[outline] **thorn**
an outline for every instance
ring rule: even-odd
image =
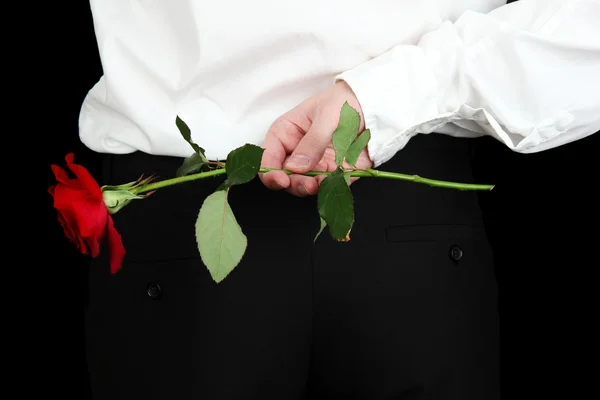
[[[156,177],[153,175],[150,176],[144,179],[142,179],[143,177],[143,173],[141,177],[140,175],[138,186],[144,185],[154,180],[155,180]]]
[[[148,197],[158,191],[156,190],[152,190],[154,191],[151,191],[140,196],[144,199]]]

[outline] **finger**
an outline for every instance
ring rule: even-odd
[[[357,168],[365,169],[368,168],[372,168],[373,166],[373,162],[370,157],[369,155],[368,148],[365,148],[360,154],[357,160],[356,164]]]
[[[337,166],[335,162],[335,157],[333,148],[330,146],[328,146],[321,161],[319,162],[318,166],[323,165],[322,169],[315,168],[315,170],[325,171],[329,172],[333,172]],[[317,183],[320,185],[325,178],[330,175],[326,174],[316,176]]]
[[[323,159],[322,158],[312,170],[317,171],[328,171],[328,164],[327,160]]]
[[[289,188],[286,189],[287,192],[296,196],[303,197],[317,194],[319,188],[317,178],[312,176],[305,176],[298,174],[293,174],[289,176],[291,182]],[[312,169],[315,171],[327,171],[327,164],[326,160],[322,160]],[[287,160],[283,162],[285,166]]]
[[[365,148],[360,154],[356,163],[356,167],[360,169],[364,169],[371,168],[373,167],[373,163],[370,158],[368,151],[368,148]],[[350,179],[350,183],[352,183],[359,179],[358,177],[353,177]]]
[[[303,197],[315,195],[318,193],[319,186],[317,181],[314,177],[310,177],[299,175],[292,175],[290,177],[291,185],[285,190],[289,193],[299,197]]]
[[[314,178],[316,179],[319,186],[322,184],[323,180],[327,178],[328,175],[321,175]],[[360,179],[359,177],[351,177],[349,180],[349,184],[351,184]]]
[[[261,163],[261,167],[268,168],[282,169],[284,161],[297,145],[304,135],[304,129],[298,124],[292,122],[290,118],[294,117],[306,126],[306,121],[291,112],[277,119],[270,127],[263,144],[264,151]],[[259,177],[268,188],[275,190],[286,188],[291,184],[287,174],[277,171],[273,171],[265,174],[259,174]]]
[[[329,157],[325,157],[321,162],[327,165],[325,171],[333,172],[337,167],[337,165],[333,159]],[[317,182],[320,186],[322,182],[328,175],[320,175],[316,177]],[[351,184],[360,178],[358,177],[351,177],[349,180],[349,184]],[[348,163],[344,162],[343,164],[344,168],[353,168]],[[326,156],[327,156],[329,152],[329,148],[326,152]]]
[[[297,173],[304,173],[310,171],[322,158],[324,153],[331,141],[332,128],[332,124],[323,117],[314,121],[309,130],[300,141],[296,147],[289,160],[285,163],[284,168]]]
[[[289,178],[284,172],[280,171],[270,171],[262,174],[261,173],[259,177],[263,183],[266,187],[272,190],[280,190],[288,188],[290,186],[291,182]]]
[[[328,175],[321,175],[317,177],[316,178],[317,182],[319,186],[320,186],[322,182]],[[349,184],[351,184],[355,182],[355,181],[359,179],[359,177],[351,177],[349,180]]]
[[[352,169],[353,167],[345,161],[343,163],[343,167],[346,169]],[[355,182],[355,181],[359,179],[358,177],[350,177],[349,182],[348,184],[350,185]]]
[[[261,167],[270,168],[282,169],[282,164],[286,157],[286,152],[284,147],[280,140],[274,135],[267,135],[267,136],[263,145],[264,150],[261,162]],[[271,171],[266,173],[258,173],[259,177],[266,187],[273,190],[279,190],[287,188],[290,184],[290,180],[287,174],[282,171]]]

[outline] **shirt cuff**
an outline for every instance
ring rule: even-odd
[[[380,56],[336,76],[335,81],[344,80],[354,92],[361,106],[365,120],[365,127],[370,130],[371,139],[368,145],[369,154],[376,167],[386,162],[407,144],[411,137],[419,133],[428,133],[445,124],[450,116],[440,114],[437,103],[438,90],[434,71],[423,50],[418,47],[406,45],[393,48]]]

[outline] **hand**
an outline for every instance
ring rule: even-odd
[[[334,171],[336,167],[335,160],[335,154],[332,144],[332,135],[338,124],[342,106],[346,102],[359,113],[361,120],[359,133],[365,129],[364,120],[361,107],[354,93],[347,83],[340,81],[328,89],[306,100],[276,120],[268,130],[263,146],[264,150],[261,166],[266,168],[287,169],[297,174],[301,174],[309,171]],[[259,176],[265,186],[273,190],[284,190],[296,196],[307,196],[317,194],[320,182],[327,176],[310,177],[299,175],[288,175],[281,171],[270,171]],[[360,155],[356,164],[356,168],[369,168],[374,164],[369,157],[367,148]],[[350,183],[354,182],[357,178],[351,178]]]

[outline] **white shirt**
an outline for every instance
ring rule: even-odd
[[[261,145],[268,128],[275,119],[309,97],[329,87],[337,79],[344,79],[356,93],[372,136],[368,151],[377,166],[390,159],[415,135],[435,132],[464,137],[491,135],[516,152],[535,153],[574,141],[600,130],[600,0],[521,0],[508,5],[502,0],[90,0],[104,75],[84,99],[79,120],[81,142],[94,151],[121,154],[138,150],[155,155],[189,156],[193,151],[176,128],[175,119],[178,114],[191,128],[193,140],[206,150],[208,159],[225,159],[229,151],[246,143]]]

